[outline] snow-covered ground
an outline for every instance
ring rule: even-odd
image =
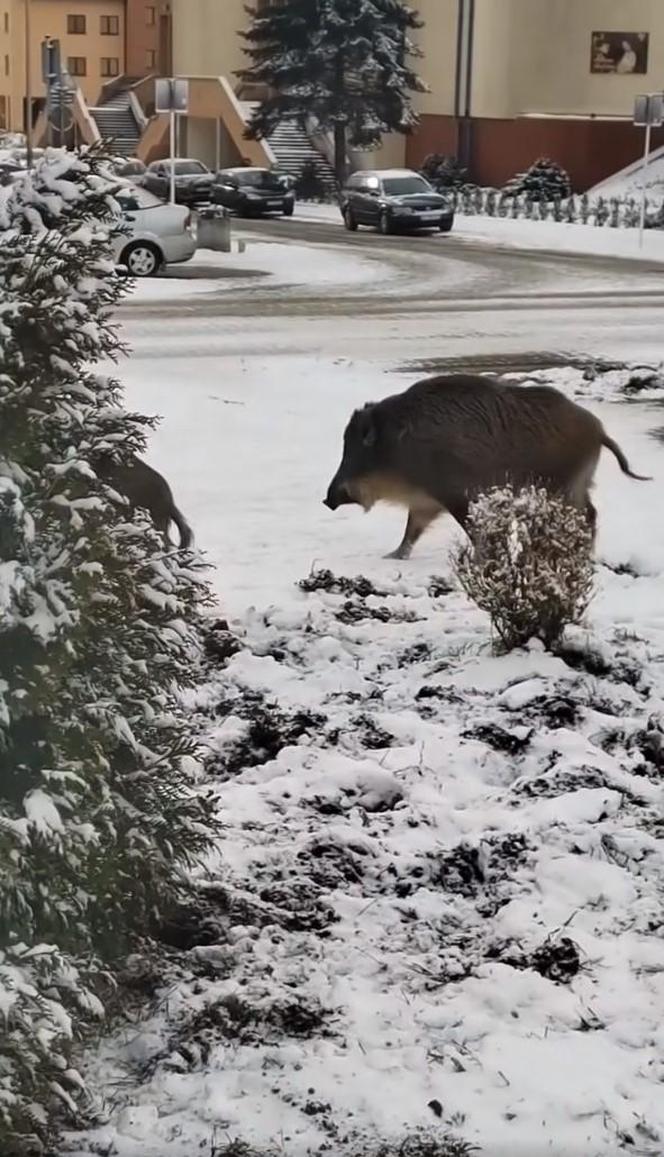
[[[137,280],[135,291],[136,300],[142,302],[177,300],[183,297],[209,293],[234,292],[248,287],[263,279],[275,288],[297,282],[313,290],[347,288],[370,289],[385,280],[389,268],[379,261],[356,254],[341,256],[333,247],[317,248],[301,245],[289,245],[287,257],[279,245],[262,243],[251,236],[245,238],[240,226],[233,231],[248,242],[245,251],[226,254],[200,249],[191,262],[169,267],[165,274],[157,278]]]
[[[407,322],[397,316],[308,318],[180,319],[176,307],[161,321],[125,315],[135,355],[123,370],[131,406],[164,415],[149,456],[168,477],[211,562],[222,609],[240,640],[238,654],[212,661],[209,685],[191,700],[192,722],[209,745],[208,786],[217,798],[222,830],[201,882],[200,903],[181,915],[161,952],[132,962],[135,989],[152,994],[146,1004],[123,997],[134,1017],[89,1057],[88,1071],[102,1094],[103,1122],[88,1140],[70,1136],[66,1151],[130,1157],[309,1157],[463,1157],[448,1136],[479,1146],[485,1157],[656,1157],[664,1149],[664,994],[662,770],[664,766],[664,531],[660,514],[664,450],[651,431],[664,425],[661,386],[625,402],[623,371],[587,380],[579,370],[561,369],[540,374],[596,411],[648,484],[626,479],[608,452],[600,464],[597,590],[585,628],[572,632],[563,656],[534,649],[500,658],[492,656],[487,621],[449,581],[453,526],[441,520],[403,565],[382,558],[403,532],[403,513],[388,509],[330,512],[320,504],[340,455],[343,429],[353,406],[407,386],[418,374],[398,372],[402,362],[457,350],[552,349],[566,329],[545,310],[506,315],[489,337],[472,312]],[[598,313],[567,342],[598,354],[615,315]],[[308,592],[295,585],[316,566],[361,584],[319,576]]]
[[[646,170],[641,159],[617,172],[594,187],[590,192],[590,196],[617,197],[621,198],[640,197],[644,182],[644,172],[647,195],[651,203],[661,203],[664,198],[664,147],[659,147],[651,152]]]
[[[645,230],[643,248],[639,247],[638,230],[547,221],[541,222],[482,216],[467,216],[459,214],[455,220],[453,235],[457,238],[474,242],[516,248],[612,256],[659,262],[664,261],[664,230]],[[335,224],[343,228],[338,207],[333,205],[298,204],[296,217],[315,222]]]

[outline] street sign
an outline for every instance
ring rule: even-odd
[[[61,69],[60,46],[59,40],[48,37],[41,43],[42,78],[45,84],[52,83],[60,74]]]
[[[651,136],[651,131],[653,127],[661,126],[664,120],[664,93],[639,94],[635,99],[633,120],[634,126],[645,127],[644,151],[641,172],[641,198],[639,228],[639,247],[643,247],[643,242],[646,214],[646,196],[648,167],[650,158]]]
[[[638,95],[635,99],[633,122],[636,126],[644,127],[649,126],[660,126],[664,121],[664,94],[660,93]]]
[[[176,121],[176,115],[187,115],[189,106],[189,83],[187,79],[177,78],[160,78],[155,81],[155,110],[157,114],[168,113],[170,121],[170,202],[175,204],[176,196],[175,167],[176,137],[175,127]]]
[[[187,114],[189,103],[189,83],[187,79],[177,78],[160,78],[155,81],[155,110],[157,114],[172,113]]]

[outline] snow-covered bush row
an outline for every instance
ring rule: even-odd
[[[187,780],[196,751],[179,705],[177,687],[190,681],[199,647],[198,619],[207,593],[191,559],[167,553],[152,527],[96,476],[94,464],[104,454],[122,462],[143,449],[150,420],[123,410],[119,382],[94,372],[91,367],[122,352],[111,313],[125,291],[110,258],[109,237],[120,221],[102,157],[50,152],[23,182],[3,190],[0,205],[0,1010],[0,1151],[4,1157],[38,1148],[51,1135],[58,1108],[73,1115],[82,1081],[68,1059],[71,1042],[105,1011],[99,997],[114,961],[180,891],[176,868],[192,862],[205,846],[204,807]]]
[[[466,186],[452,192],[456,212],[467,216],[479,215],[495,217],[599,226],[633,228],[638,227],[640,216],[640,201],[632,197],[624,199],[599,197],[592,200],[585,194],[543,201],[529,193],[515,195],[505,190],[472,186]],[[646,200],[646,220],[649,227],[661,227],[659,207]]]

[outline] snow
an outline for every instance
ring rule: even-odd
[[[139,279],[135,284],[134,296],[138,302],[160,301],[202,294],[246,291],[265,278],[272,287],[300,285],[310,288],[362,287],[368,290],[387,277],[388,267],[379,261],[354,255],[352,259],[342,257],[328,246],[281,245],[269,243],[256,243],[251,236],[244,253],[223,254],[201,249],[189,263],[169,267],[165,274],[155,279]],[[241,230],[236,230],[233,236],[244,239]]]
[[[613,564],[636,559],[639,578],[598,566],[598,595],[576,645],[608,657],[607,672],[593,676],[537,647],[501,658],[489,655],[487,621],[457,592],[440,599],[428,594],[429,575],[445,573],[453,527],[441,522],[403,566],[381,558],[398,538],[404,516],[391,510],[329,512],[319,504],[340,454],[342,430],[352,406],[408,384],[389,364],[255,352],[223,360],[201,354],[182,388],[186,356],[133,361],[127,372],[131,404],[166,413],[153,446],[216,569],[215,582],[243,646],[191,708],[213,712],[206,725],[215,768],[231,765],[258,708],[312,714],[311,723],[273,756],[212,779],[223,835],[203,877],[239,905],[236,920],[220,917],[219,939],[186,952],[142,1024],[105,1042],[88,1067],[119,1107],[93,1136],[121,1157],[176,1157],[236,1140],[302,1157],[331,1142],[334,1153],[369,1154],[371,1138],[450,1130],[494,1157],[538,1153],[603,1157],[623,1150],[659,1155],[664,1129],[661,1009],[664,996],[662,785],[655,772],[643,773],[637,735],[664,712],[663,536],[657,485],[629,481],[607,453],[598,469],[599,558]],[[662,448],[648,434],[658,415],[646,406],[617,404],[627,374],[585,381],[578,370],[540,374],[593,408],[640,472],[662,474]],[[379,594],[356,600],[365,614],[388,608],[388,620],[341,621],[348,597],[296,589],[313,564],[374,580]],[[566,943],[575,944],[576,974],[560,982],[534,968],[531,961]],[[281,1010],[293,1004],[324,1020],[321,1029],[294,1030]],[[514,755],[484,738],[487,728],[517,740]],[[234,1001],[250,1012],[246,1027],[227,1018]],[[577,722],[555,715],[558,702],[576,704]],[[427,1105],[435,1098],[444,1109],[439,1123]],[[632,663],[640,677],[623,681]],[[292,928],[285,913],[301,914]]]
[[[482,216],[468,216],[457,213],[451,238],[469,243],[529,250],[544,250],[568,253],[593,254],[629,258],[660,263],[664,261],[664,230],[645,230],[643,250],[639,248],[638,229],[619,228],[548,221],[534,221]],[[315,223],[343,226],[338,205],[297,204],[295,220],[302,219]],[[444,247],[449,238],[441,237],[440,244]]]
[[[149,321],[128,310],[124,320],[135,354],[122,371],[131,407],[165,415],[151,443],[151,461],[167,475],[210,563],[221,604],[241,647],[188,702],[210,752],[207,784],[217,801],[222,834],[199,879],[205,901],[192,946],[151,961],[156,994],[142,1016],[101,1043],[88,1058],[87,1073],[106,1105],[106,1119],[87,1139],[69,1135],[67,1153],[112,1152],[118,1157],[183,1157],[193,1152],[218,1153],[236,1139],[266,1155],[374,1157],[375,1138],[393,1139],[396,1154],[405,1135],[452,1133],[494,1157],[660,1155],[664,1136],[662,1000],[664,995],[662,779],[648,753],[664,722],[664,533],[659,512],[663,449],[650,431],[661,424],[661,385],[625,403],[625,371],[589,379],[569,367],[533,374],[578,398],[599,416],[648,484],[626,479],[607,451],[598,467],[598,588],[585,625],[571,633],[564,654],[553,656],[537,646],[502,657],[491,655],[488,621],[458,592],[431,594],[431,575],[448,576],[454,525],[442,519],[403,565],[382,558],[402,535],[404,514],[392,509],[327,511],[320,503],[339,459],[344,426],[354,406],[406,387],[417,375],[397,371],[404,359],[491,348],[555,348],[556,341],[597,353],[616,315],[578,329],[546,312],[490,317],[499,329],[488,332],[472,313],[409,322],[403,317],[203,319]],[[299,589],[314,565],[374,582],[376,593]],[[355,276],[355,255],[339,259],[338,285]],[[262,740],[250,729],[263,719]]]
[[[664,259],[664,230],[645,230],[643,250],[639,249],[638,230],[556,222],[541,222],[476,216],[470,217],[460,215],[455,219],[454,235],[465,240],[524,249],[542,250],[624,257],[661,263]]]
[[[642,158],[597,184],[590,192],[590,197],[601,196],[607,198],[619,197],[617,198],[640,197],[643,186],[643,160]],[[659,147],[650,153],[645,180],[647,195],[650,204],[661,202],[664,198],[664,147]]]

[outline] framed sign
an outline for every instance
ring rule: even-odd
[[[648,69],[648,56],[649,36],[647,32],[598,31],[592,33],[591,50],[591,73],[597,74],[612,73],[625,75],[646,74]]]

